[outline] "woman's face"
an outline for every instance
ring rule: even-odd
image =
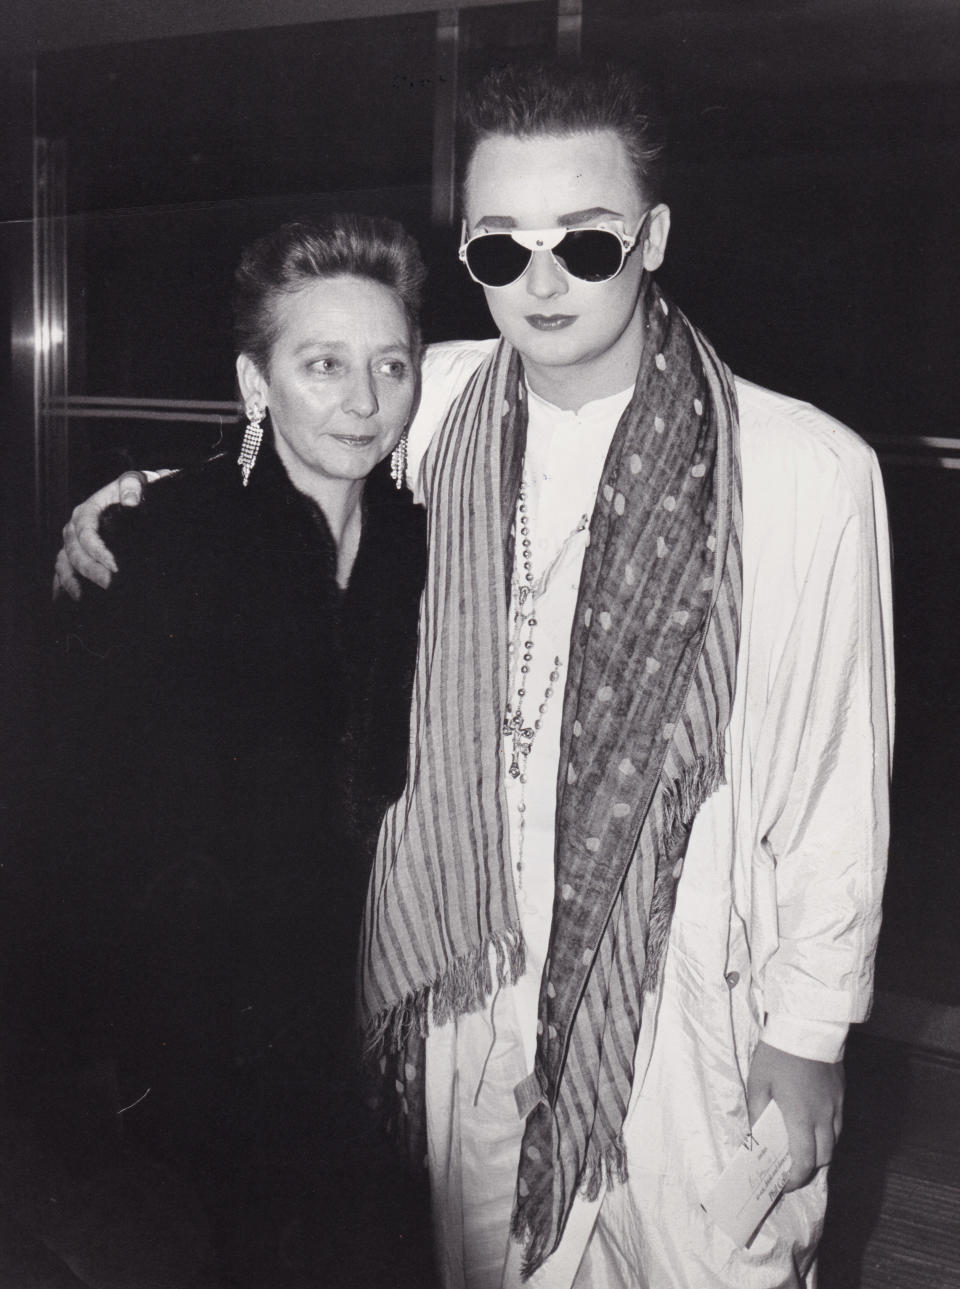
[[[297,291],[276,296],[273,306],[278,332],[270,357],[269,373],[262,373],[245,354],[238,359],[239,382],[246,402],[256,398],[270,413],[276,449],[293,483],[309,493],[321,482],[362,480],[395,446],[411,416],[418,381],[417,362],[410,325],[402,305],[392,289],[368,279],[348,275],[309,282]]]

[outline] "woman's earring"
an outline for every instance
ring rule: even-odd
[[[256,462],[263,435],[262,423],[265,413],[258,403],[253,402],[247,405],[246,412],[248,423],[245,430],[240,452],[237,463],[241,466],[243,487],[247,487],[251,472]]]
[[[403,489],[406,481],[407,465],[408,433],[405,428],[391,455],[390,473],[398,491]]]

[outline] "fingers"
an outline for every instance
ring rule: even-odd
[[[818,1124],[815,1130],[815,1159],[814,1168],[816,1169],[832,1163],[836,1144],[836,1136],[831,1119],[822,1124]]]
[[[834,1116],[824,1121],[815,1123],[809,1130],[794,1130],[790,1135],[791,1168],[785,1188],[785,1192],[796,1190],[808,1184],[818,1170],[832,1163],[837,1137],[834,1127]]]
[[[141,471],[133,470],[122,474],[118,481],[120,505],[133,506],[139,505],[142,499],[143,489],[146,483],[146,477]]]
[[[811,1180],[817,1167],[817,1147],[813,1132],[790,1133],[790,1146],[791,1166],[786,1185],[784,1189],[787,1193],[799,1189]]]
[[[117,503],[127,506],[136,506],[141,503],[148,478],[157,478],[173,472],[164,470],[155,472],[128,471],[113,483],[107,485],[75,509],[63,531],[64,547],[57,557],[54,582],[54,595],[66,593],[76,600],[82,596],[82,577],[105,589],[110,585],[113,576],[118,570],[113,556],[99,535],[100,513],[109,505]]]
[[[109,586],[112,575],[117,569],[114,559],[99,537],[96,528],[96,522],[100,512],[96,508],[92,522],[85,512],[92,503],[88,502],[77,508],[63,531],[64,547],[57,560],[58,575],[62,566],[61,555],[69,563],[73,572],[105,589]],[[79,598],[80,586],[76,587],[78,594],[73,598]]]
[[[791,1161],[786,1190],[795,1190],[807,1184],[817,1170],[831,1161],[838,1130],[843,1097],[843,1065],[796,1056],[760,1040],[753,1055],[747,1079],[747,1104],[751,1125],[770,1099],[775,1100],[781,1111],[787,1131]]]
[[[837,1074],[837,1087],[835,1092],[832,1122],[834,1146],[839,1139],[842,1131],[843,1119],[843,1110],[845,1095],[845,1072],[842,1063],[836,1066]]]
[[[56,600],[60,594],[66,594],[76,602],[81,598],[81,588],[64,550],[62,550],[57,553],[52,589],[53,599]]]
[[[128,506],[138,505],[142,498],[142,478],[137,472],[128,472],[113,485],[101,490],[75,509],[68,526],[71,538],[75,538],[76,548],[64,538],[67,554],[76,571],[105,587],[110,584],[110,577],[102,578],[102,572],[114,573],[118,571],[114,557],[102,540],[99,533],[102,511],[115,501]],[[95,565],[100,569],[99,574],[90,571]]]
[[[784,1192],[798,1189],[809,1181],[815,1170],[816,1148],[813,1134],[790,1122],[790,1115],[784,1116],[788,1132],[791,1166]],[[766,1080],[753,1078],[747,1084],[747,1106],[751,1129],[772,1099],[772,1087]]]

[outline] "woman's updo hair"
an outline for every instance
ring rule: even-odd
[[[244,248],[234,279],[233,310],[234,340],[238,352],[248,355],[266,376],[279,325],[273,302],[280,294],[294,292],[314,281],[350,275],[380,283],[395,292],[409,320],[415,350],[420,346],[419,316],[426,271],[416,242],[399,223],[386,218],[352,214],[334,214],[314,221],[300,220],[283,225]]]

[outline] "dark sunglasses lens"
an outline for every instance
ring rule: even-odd
[[[572,276],[587,282],[601,282],[613,278],[619,271],[623,261],[622,244],[619,237],[613,232],[600,229],[583,229],[569,232],[553,251],[554,256]]]
[[[471,241],[466,248],[466,262],[473,276],[484,285],[495,287],[506,286],[520,277],[530,261],[530,252],[516,242],[508,234],[490,234]]]

